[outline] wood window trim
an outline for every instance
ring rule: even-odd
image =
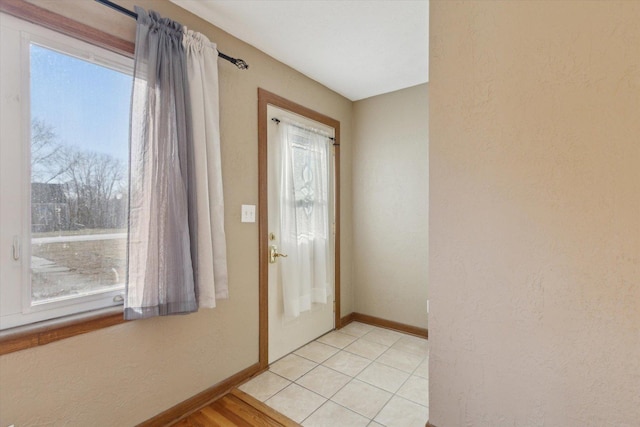
[[[133,57],[135,44],[131,41],[125,40],[81,23],[22,0],[0,0],[0,11],[32,23],[103,48],[129,57]],[[135,25],[133,20],[131,25]]]
[[[268,247],[267,186],[267,106],[270,105],[287,110],[334,128],[335,132],[335,196],[335,247],[334,251],[335,263],[334,271],[335,291],[334,324],[335,329],[339,329],[341,325],[340,244],[340,125],[339,121],[270,92],[262,88],[258,88],[258,178],[259,200],[258,204],[259,248],[259,363],[262,369],[268,367],[268,327],[269,323],[268,306]]]
[[[115,325],[121,324],[126,322],[123,317],[122,307],[118,307],[103,309],[64,317],[13,328],[0,332],[0,355],[6,354],[46,344]]]
[[[117,307],[83,313],[9,329],[0,332],[0,355],[6,354],[42,345],[126,322],[123,318],[122,307]],[[133,57],[134,49],[134,43],[117,37],[42,8],[22,0],[0,0],[0,11],[26,21],[126,56]]]

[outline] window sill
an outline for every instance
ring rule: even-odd
[[[122,307],[118,306],[64,317],[0,331],[0,355],[6,354],[51,343],[56,341],[108,327],[126,322],[123,317]]]

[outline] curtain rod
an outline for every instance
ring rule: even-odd
[[[326,135],[323,131],[319,131],[315,129],[303,126],[293,123],[290,122],[288,123],[294,127],[308,131],[319,135],[324,136],[329,139],[335,143],[336,139],[337,138]],[[277,124],[280,124],[281,120],[276,117],[274,117],[270,119]]]
[[[134,12],[109,0],[94,0],[97,2],[113,9],[132,18],[137,19],[138,15]],[[244,60],[231,57],[219,51],[218,52],[218,56],[232,63],[242,70],[249,68],[249,66]]]

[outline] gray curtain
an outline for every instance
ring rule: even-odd
[[[182,42],[183,29],[181,24],[136,7],[138,16],[137,27],[131,125],[129,254],[127,293],[125,300],[125,319],[136,319],[154,316],[194,312],[198,309],[196,285],[194,281],[197,274],[197,218],[193,188],[193,157],[191,135],[187,124],[190,120],[186,57]]]

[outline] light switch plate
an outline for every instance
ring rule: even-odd
[[[255,223],[255,211],[256,206],[254,205],[242,205],[241,208],[241,222],[246,223]]]

